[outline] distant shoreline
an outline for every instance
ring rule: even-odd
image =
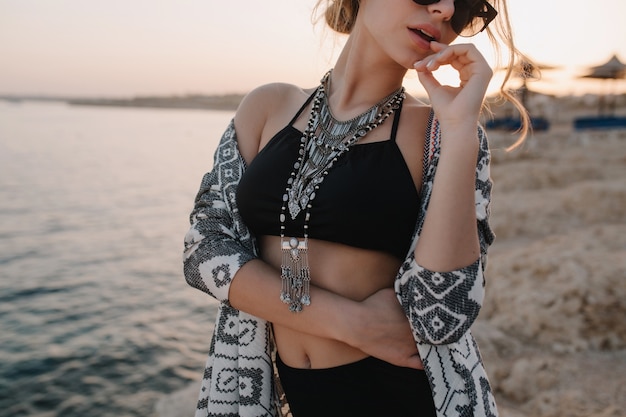
[[[17,103],[23,101],[33,101],[64,102],[71,105],[92,106],[127,107],[179,109],[189,109],[212,110],[232,111],[236,110],[244,96],[243,94],[229,94],[225,95],[197,95],[175,96],[152,96],[128,98],[79,98],[57,97],[33,96],[10,96],[8,95],[0,96],[0,100]]]
[[[84,97],[32,95],[4,94],[0,93],[0,101],[5,101],[11,103],[19,103],[24,101],[59,102],[79,106],[123,107],[132,108],[179,109],[189,109],[219,111],[236,111],[245,94],[239,93],[216,95],[195,94],[163,96],[139,96],[126,98],[104,97]],[[626,94],[610,94],[604,95],[588,94],[581,96],[551,96],[535,92],[531,92],[528,97],[528,109],[533,116],[540,116],[550,120],[567,118],[567,114],[573,117],[602,114],[607,115],[626,116]],[[494,116],[510,115],[514,110],[509,103],[505,103],[497,96],[487,97],[487,101],[493,104],[491,110]],[[427,102],[427,98],[423,98],[423,102]]]

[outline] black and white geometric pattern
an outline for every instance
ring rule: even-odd
[[[395,282],[395,289],[399,300],[409,319],[422,361],[430,381],[438,416],[497,416],[497,411],[485,370],[476,344],[469,329],[478,315],[484,296],[484,270],[487,252],[495,237],[488,224],[491,187],[489,168],[490,156],[487,139],[484,130],[479,127],[478,132],[480,147],[476,170],[476,183],[475,202],[481,252],[480,258],[473,264],[458,270],[444,273],[430,271],[415,262],[414,251],[419,237],[432,191],[439,155],[440,128],[436,119],[431,118],[430,136],[427,140],[429,152],[422,192],[421,212],[412,245]]]
[[[228,302],[228,291],[232,279],[240,267],[250,260],[257,257],[257,248],[254,240],[240,218],[235,202],[236,188],[246,166],[238,151],[233,121],[231,121],[216,150],[213,169],[203,177],[190,218],[191,227],[185,237],[184,272],[187,282],[217,299],[221,302],[218,312],[208,360],[205,369],[196,416],[227,417],[249,417],[278,416],[278,402],[273,383],[274,373],[270,355],[270,329],[268,323],[231,307]]]
[[[234,124],[232,120],[216,149],[213,169],[204,176],[190,217],[191,227],[185,238],[184,271],[187,283],[221,301],[201,388],[196,417],[278,417],[284,409],[279,397],[272,360],[271,328],[267,322],[232,308],[228,302],[228,291],[231,280],[239,268],[258,254],[255,240],[241,219],[235,201],[236,188],[246,166],[238,151]],[[489,149],[484,131],[479,128],[480,148],[476,171],[476,211],[482,256],[475,263],[459,270],[445,273],[431,272],[416,263],[413,254],[428,206],[439,156],[440,131],[438,122],[431,113],[425,160],[420,213],[411,249],[397,276],[395,287],[398,298],[410,321],[418,349],[431,385],[434,401],[439,417],[497,416],[496,407],[478,349],[469,329],[479,312],[484,296],[484,270],[488,246],[493,242],[494,236],[488,224],[491,183],[489,175]]]

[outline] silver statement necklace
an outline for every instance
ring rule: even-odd
[[[298,157],[287,183],[280,215],[282,261],[281,266],[282,287],[280,297],[283,302],[289,305],[290,312],[299,312],[305,306],[310,304],[310,275],[307,256],[308,246],[308,234],[311,204],[320,185],[336,161],[365,135],[380,125],[399,108],[405,97],[404,86],[398,89],[361,114],[347,121],[339,121],[332,115],[328,101],[328,94],[332,69],[322,78],[320,86],[316,90],[309,119],[301,140]],[[305,214],[303,232],[303,238],[285,237],[285,223],[287,214],[294,220],[303,210]]]

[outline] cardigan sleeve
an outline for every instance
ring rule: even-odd
[[[245,168],[245,164],[238,150],[234,123],[232,120],[224,133],[215,152],[213,168],[202,179],[190,217],[191,226],[184,239],[184,247],[183,266],[185,278],[189,285],[205,292],[220,301],[227,301],[230,284],[237,271],[247,262],[257,257],[254,240],[239,216],[235,198],[237,186]]]
[[[420,218],[412,247],[400,271],[395,283],[395,289],[399,300],[409,319],[416,341],[431,344],[449,344],[457,341],[467,332],[479,313],[484,298],[485,272],[487,252],[495,237],[489,225],[490,202],[492,185],[489,166],[490,158],[488,143],[484,130],[479,126],[478,133],[480,145],[476,169],[475,192],[475,203],[480,249],[480,256],[474,263],[454,271],[444,272],[431,271],[417,263],[414,256],[414,249],[419,236],[432,190],[432,186],[440,149],[436,146],[423,186]],[[439,130],[435,127],[436,134],[430,137],[438,140]]]

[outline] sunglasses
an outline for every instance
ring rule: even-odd
[[[450,22],[452,28],[457,35],[465,37],[471,37],[481,32],[494,20],[497,15],[496,9],[486,0],[454,0],[455,10]],[[437,3],[441,0],[413,0],[414,3],[425,6]]]

